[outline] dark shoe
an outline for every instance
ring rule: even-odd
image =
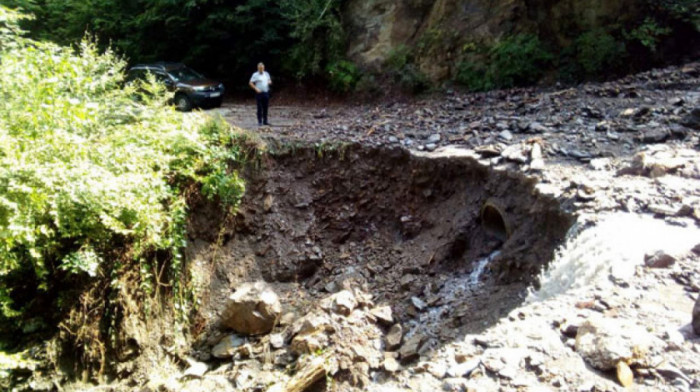
[[[267,122],[262,123],[266,126],[267,126],[271,125]]]
[[[263,126],[263,124],[264,123],[260,122],[259,121],[258,126]]]

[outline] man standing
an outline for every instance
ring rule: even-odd
[[[272,83],[270,76],[265,70],[264,64],[262,62],[257,65],[258,69],[252,76],[249,83],[250,87],[254,89],[256,93],[257,112],[258,126],[269,125],[268,120],[269,92],[269,88]]]

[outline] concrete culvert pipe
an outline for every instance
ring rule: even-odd
[[[511,233],[511,229],[507,217],[502,209],[492,201],[488,200],[483,206],[480,213],[480,218],[483,229],[488,233],[504,241],[507,240]]]

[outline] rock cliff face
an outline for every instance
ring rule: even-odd
[[[578,33],[595,27],[625,22],[635,16],[640,0],[405,0],[401,1],[381,0],[349,0],[344,11],[344,16],[350,39],[348,54],[352,59],[367,67],[378,68],[392,51],[401,45],[417,48],[415,52],[420,69],[432,79],[444,79],[454,72],[454,63],[463,51],[471,45],[492,42],[502,36],[520,33],[535,33],[554,44],[565,45]]]

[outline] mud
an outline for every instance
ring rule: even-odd
[[[207,282],[203,282],[203,312],[213,324],[227,297],[240,282],[260,279],[278,283],[277,288],[288,300],[282,302],[293,312],[303,316],[314,301],[349,280],[373,294],[375,303],[389,304],[401,321],[409,321],[417,316],[410,297],[436,294],[449,278],[471,273],[477,266],[479,260],[499,251],[479,277],[483,282],[475,292],[465,293],[464,302],[474,305],[441,320],[446,327],[467,331],[483,328],[522,302],[524,290],[547,263],[573,221],[572,216],[562,211],[557,201],[536,191],[533,180],[521,174],[490,169],[467,157],[434,157],[412,153],[405,150],[344,145],[321,148],[280,146],[256,169],[248,170],[246,195],[235,218],[227,224],[212,205],[203,202],[192,210],[190,258],[202,265],[212,265]]]

